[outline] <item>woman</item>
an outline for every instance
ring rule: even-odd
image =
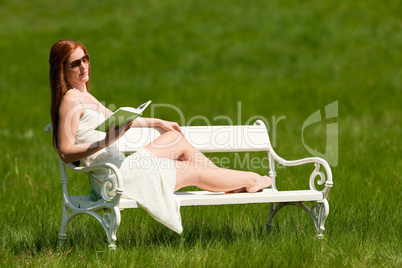
[[[182,231],[179,208],[173,193],[180,188],[188,186],[195,186],[208,191],[223,191],[230,192],[245,191],[253,193],[271,185],[271,178],[251,172],[240,171],[218,168],[206,157],[195,148],[189,144],[183,136],[177,123],[159,119],[143,118],[139,117],[134,121],[129,122],[117,129],[113,127],[106,133],[95,131],[95,127],[113,113],[89,93],[90,63],[86,48],[80,43],[69,40],[62,40],[53,45],[50,54],[50,82],[52,98],[51,115],[54,129],[53,136],[53,143],[63,161],[68,163],[80,160],[83,165],[88,166],[96,163],[107,162],[112,162],[119,168],[123,176],[124,188],[124,197],[134,199],[157,220],[179,233]],[[132,127],[145,127],[159,127],[167,131],[143,148],[139,149],[135,154],[126,157],[114,146],[114,142],[124,135],[126,131]],[[93,189],[98,193],[100,181],[94,176],[91,181]],[[157,170],[140,164],[145,158],[149,159]]]

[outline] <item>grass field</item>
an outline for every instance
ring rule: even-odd
[[[0,104],[2,115],[0,121],[0,266],[109,266],[254,267],[402,267],[401,167],[402,34],[401,1],[349,1],[84,1],[35,1],[1,0],[0,5]],[[60,39],[81,40],[89,50],[91,57],[91,93],[110,106],[136,106],[149,99],[158,104],[166,103],[177,106],[185,116],[183,124],[200,115],[214,124],[228,124],[215,116],[230,117],[234,124],[242,124],[255,115],[270,121],[284,117],[277,125],[274,148],[279,155],[288,160],[311,156],[302,142],[302,125],[310,115],[338,100],[339,116],[329,121],[339,123],[338,165],[332,167],[334,184],[329,197],[330,213],[326,223],[325,240],[317,240],[312,222],[302,210],[292,207],[286,208],[276,216],[274,230],[268,234],[265,226],[268,216],[268,205],[251,205],[181,208],[184,231],[181,236],[156,222],[143,211],[122,211],[122,223],[118,232],[117,250],[110,253],[102,227],[93,219],[85,216],[75,219],[68,230],[69,237],[63,250],[58,252],[57,245],[61,211],[61,189],[56,155],[51,146],[51,138],[43,133],[43,128],[49,121],[50,90],[48,80],[48,57],[51,46]],[[306,189],[311,168],[279,168],[278,189]],[[326,151],[326,121],[309,127],[304,134],[306,144],[320,152]],[[87,178],[71,174],[70,194],[89,193]],[[182,119],[173,109],[159,108],[152,114],[163,119],[178,121]],[[205,124],[205,120],[197,119],[190,124]],[[268,172],[257,168],[257,172]]]

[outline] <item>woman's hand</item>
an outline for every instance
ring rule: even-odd
[[[118,128],[115,128],[115,124],[113,123],[110,127],[106,134],[105,141],[105,143],[106,147],[110,146],[110,145],[123,136],[124,136],[125,132],[130,129],[133,122],[133,120],[131,120],[122,125]]]
[[[183,134],[178,124],[179,123],[167,121],[159,119],[157,126],[167,131],[171,131],[173,130],[177,131],[183,135]]]

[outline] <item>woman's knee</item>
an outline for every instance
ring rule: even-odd
[[[183,142],[184,138],[179,132],[172,130],[173,131],[169,131],[163,134],[162,135],[162,136],[164,140],[164,144],[168,146],[169,147],[174,146]]]
[[[166,135],[170,145],[173,146],[177,146],[177,148],[180,148],[183,152],[184,153],[189,152],[194,150],[194,148],[187,140],[182,134],[176,131],[170,131],[165,133],[162,135]]]
[[[181,142],[180,137],[174,132],[178,132],[176,131],[169,131],[164,133],[149,144],[148,146],[153,148],[160,149],[171,148],[175,146]]]
[[[179,132],[175,131],[168,131],[162,135],[146,146],[146,148],[153,152],[155,156],[160,157],[167,157],[174,160],[188,160],[193,158],[194,149],[188,142]]]

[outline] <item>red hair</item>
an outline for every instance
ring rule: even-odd
[[[57,151],[57,146],[59,119],[59,109],[62,99],[71,87],[66,78],[65,71],[65,66],[70,56],[77,48],[81,48],[86,55],[88,50],[80,43],[72,40],[61,40],[55,43],[51,49],[49,58],[50,68],[49,76],[50,80],[51,96],[51,118],[53,126],[53,146]],[[86,83],[87,90],[89,90],[89,80]],[[90,66],[89,68],[89,74],[90,72]]]

